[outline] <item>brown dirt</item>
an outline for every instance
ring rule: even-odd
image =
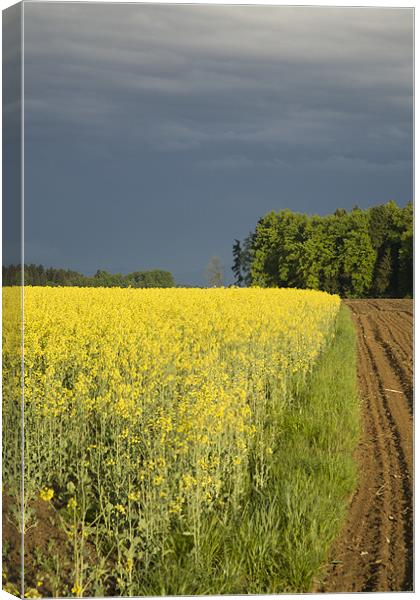
[[[350,503],[347,519],[333,547],[323,580],[318,583],[316,592],[329,592],[413,591],[413,333],[413,300],[356,300],[345,302],[350,309],[357,329],[358,345],[358,377],[363,419],[363,431],[356,455],[359,466],[359,480],[357,489]]]
[[[66,536],[60,528],[57,516],[49,503],[38,499],[30,501],[29,506],[31,513],[31,524],[24,536],[24,566],[25,588],[35,588],[37,579],[44,578],[44,573],[41,573],[38,557],[50,557],[52,544],[55,553],[59,558],[62,565],[66,565]],[[4,583],[9,582],[15,585],[18,590],[21,586],[22,537],[16,526],[16,517],[12,516],[14,501],[9,495],[3,493],[3,549],[7,549],[3,557],[3,566],[7,574]],[[37,589],[45,597],[51,595],[51,590],[44,586]]]

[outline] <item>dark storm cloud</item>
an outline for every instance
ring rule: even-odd
[[[22,99],[21,76],[22,55],[21,50],[22,43],[21,28],[22,8],[19,4],[9,8],[3,15],[2,26],[3,40],[2,90],[3,94],[2,135],[3,148],[2,161],[2,190],[3,194],[2,217],[2,234],[3,264],[21,263],[22,236],[21,229],[22,212],[21,195],[21,141],[22,137],[21,118]]]
[[[245,235],[267,209],[283,207],[282,195],[290,208],[325,213],[347,203],[369,204],[394,198],[405,203],[411,194],[412,144],[412,10],[384,9],[65,4],[25,3],[25,112],[28,176],[32,182],[30,200],[41,205],[53,227],[59,226],[59,212],[52,206],[62,185],[64,198],[71,193],[72,215],[83,209],[86,219],[98,221],[98,230],[90,231],[89,260],[44,229],[34,210],[32,243],[55,247],[58,259],[72,266],[91,268],[103,257],[108,268],[134,269],[136,260],[186,273],[198,272],[212,254],[220,254],[227,263],[232,238]],[[136,218],[139,241],[130,245],[126,238],[135,235],[128,222],[128,236],[112,222],[116,201],[121,211]],[[106,258],[100,226],[109,232],[113,223],[113,249]],[[73,178],[64,170],[67,163]]]

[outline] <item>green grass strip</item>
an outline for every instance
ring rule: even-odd
[[[278,493],[278,516],[280,523],[280,543],[278,551],[279,569],[277,579],[278,591],[299,592],[309,591],[314,577],[325,562],[332,542],[337,535],[345,517],[349,498],[355,489],[357,480],[357,469],[353,456],[360,433],[360,406],[357,387],[356,362],[357,358],[355,331],[348,308],[342,305],[339,314],[335,339],[321,358],[310,379],[306,388],[287,412],[283,420],[279,446],[275,458],[275,477]]]

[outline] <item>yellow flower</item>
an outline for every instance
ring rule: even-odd
[[[71,498],[70,498],[67,504],[67,508],[71,509],[69,510],[74,510],[77,506],[77,500],[73,497]]]
[[[164,479],[163,476],[159,475],[158,475],[153,478],[153,483],[155,486],[159,486],[163,483]]]
[[[51,500],[52,499],[54,495],[54,490],[51,488],[45,487],[40,490],[39,495],[40,499],[47,502]]]
[[[38,590],[34,588],[29,588],[25,591],[24,596],[26,598],[42,598],[42,596]]]
[[[189,474],[188,473],[184,475],[183,474],[182,481],[183,485],[186,491],[190,490],[197,482],[195,478]]]
[[[115,509],[122,514],[126,514],[126,509],[123,505],[119,504],[117,504],[116,506],[115,504]]]
[[[139,501],[140,499],[140,493],[138,492],[130,492],[128,495],[128,500],[133,501]]]
[[[78,597],[80,597],[81,593],[82,593],[82,589],[80,585],[79,584],[75,584],[70,591]]]
[[[169,513],[172,514],[178,514],[181,512],[182,508],[180,502],[171,502],[169,506]]]

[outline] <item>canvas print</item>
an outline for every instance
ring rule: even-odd
[[[68,2],[22,1],[3,10],[3,243],[2,566],[3,590],[17,597],[92,597],[413,591],[413,8]]]

